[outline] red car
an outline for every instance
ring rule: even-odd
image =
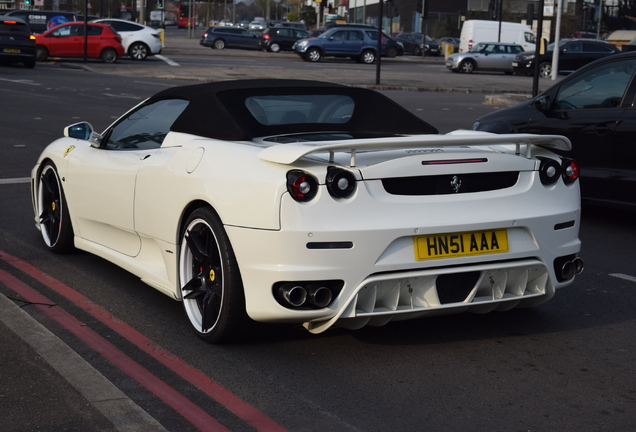
[[[36,52],[37,60],[42,61],[50,56],[59,57],[84,57],[84,22],[71,22],[52,29],[42,34],[36,35]],[[114,63],[117,59],[125,54],[120,35],[107,24],[88,23],[88,42],[87,57],[92,58],[99,58],[106,63]]]

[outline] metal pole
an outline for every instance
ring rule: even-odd
[[[602,18],[603,10],[603,0],[599,0],[599,12],[598,16],[597,33],[597,39],[600,39],[600,34]]]
[[[381,56],[382,38],[383,35],[382,32],[383,4],[383,0],[379,0],[379,8],[378,31],[377,49],[376,62],[377,60],[376,69],[376,85],[380,85]]]
[[[537,29],[537,36],[535,48],[535,62],[534,66],[533,87],[532,97],[537,96],[538,92],[539,69],[540,63],[539,58],[540,54],[540,50],[542,42],[542,25],[544,10],[544,0],[540,0],[539,5],[539,9]]]
[[[501,42],[501,38],[502,18],[502,14],[503,0],[499,0],[498,5],[498,19],[499,23],[498,30],[498,42]]]
[[[559,49],[560,31],[562,14],[562,10],[563,0],[558,0],[557,5],[557,16],[555,34],[554,47],[553,52],[552,65],[551,80],[556,81],[558,73],[559,55]]]
[[[88,1],[90,0],[85,0],[84,5],[84,24],[83,28],[84,34],[84,63],[87,63],[88,59],[87,53],[88,43],[88,24],[87,26],[88,20]]]

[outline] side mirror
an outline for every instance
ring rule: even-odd
[[[535,109],[540,112],[545,112],[549,111],[550,101],[550,100],[549,96],[544,96],[542,97],[534,100],[531,104],[531,106]]]
[[[89,141],[93,147],[99,148],[101,146],[102,136],[95,132],[91,124],[87,122],[79,122],[71,125],[64,128],[64,136],[66,137]]]
[[[333,37],[329,37],[328,39],[329,41],[333,41],[335,39]]]

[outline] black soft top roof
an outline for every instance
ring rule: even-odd
[[[171,131],[186,133],[217,139],[239,141],[268,136],[308,132],[338,132],[371,136],[411,135],[416,134],[438,134],[437,129],[422,120],[388,98],[375,91],[316,81],[267,79],[269,80],[238,80],[177,87],[167,89],[150,98],[149,102],[165,99],[184,99],[191,102],[171,127]],[[354,100],[355,106],[351,119],[346,123],[341,124],[325,123],[307,123],[280,125],[264,125],[258,122],[245,105],[245,98],[264,95],[346,95]]]

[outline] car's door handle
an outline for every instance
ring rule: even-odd
[[[603,135],[612,131],[612,127],[611,129],[607,124],[600,124],[596,126],[594,130],[597,135]]]
[[[144,160],[150,157],[151,155],[152,154],[148,154],[143,156],[139,159],[141,160]]]

